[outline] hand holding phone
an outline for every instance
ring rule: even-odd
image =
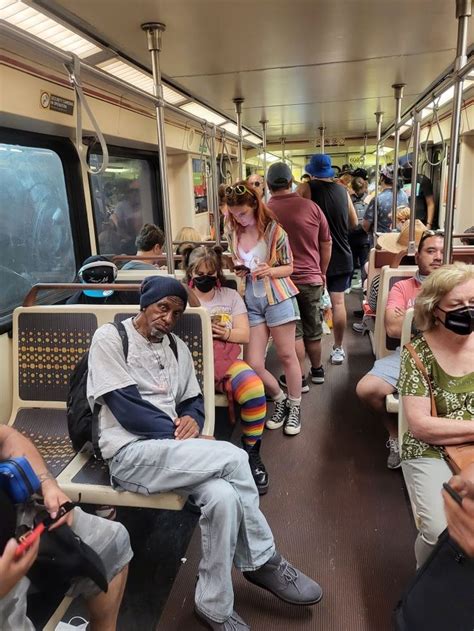
[[[450,495],[452,499],[458,503],[461,507],[463,499],[461,495],[455,490],[450,486],[450,484],[445,482],[443,485],[444,490]]]
[[[32,530],[27,533],[21,537],[14,556],[15,560],[19,559],[34,543],[41,535],[46,528],[45,523],[41,523]]]

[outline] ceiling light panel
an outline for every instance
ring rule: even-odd
[[[103,50],[91,42],[55,20],[20,1],[0,0],[0,18],[22,30],[23,30],[64,51],[71,52],[82,58],[86,58]]]
[[[154,84],[151,76],[118,59],[114,59],[98,64],[98,67],[104,71],[150,94],[154,94]],[[163,97],[166,102],[176,105],[185,102],[187,98],[163,84]]]
[[[203,119],[212,124],[218,125],[222,125],[226,120],[225,118],[209,109],[199,104],[194,102],[190,102],[180,106],[180,109],[200,118]]]
[[[255,144],[262,144],[262,142],[263,142],[261,138],[253,134],[249,134],[245,136],[245,140],[251,142]]]
[[[235,136],[239,135],[238,131],[238,127],[235,123],[231,122],[228,122],[220,127],[224,129],[230,133],[234,134]],[[246,130],[242,129],[242,136],[245,137],[249,135],[249,132],[246,132]]]

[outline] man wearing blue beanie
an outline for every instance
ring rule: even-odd
[[[202,555],[195,597],[196,614],[212,629],[222,631],[251,629],[232,608],[234,600],[231,573],[233,564],[244,573],[245,579],[268,590],[284,601],[298,605],[316,604],[322,598],[322,590],[317,583],[296,569],[276,551],[272,533],[259,507],[259,496],[250,469],[246,452],[225,441],[199,440],[204,422],[203,398],[196,378],[192,356],[186,344],[170,332],[187,305],[187,292],[182,284],[169,276],[153,276],[145,279],[141,285],[140,314],[123,322],[128,339],[128,353],[125,359],[120,334],[112,324],[103,325],[95,332],[90,349],[87,392],[91,409],[99,403],[99,445],[103,458],[108,462],[112,483],[116,488],[147,494],[174,490],[192,494],[201,511],[200,524],[203,538]]]

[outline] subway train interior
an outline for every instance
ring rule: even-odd
[[[421,175],[431,182],[432,214],[424,219],[426,228],[444,231],[444,261],[474,262],[474,241],[460,240],[474,223],[474,23],[471,0],[135,0],[0,0],[0,423],[14,427],[34,442],[65,493],[92,514],[100,506],[116,507],[116,521],[127,527],[134,553],[117,622],[117,629],[199,630],[207,626],[194,614],[194,593],[201,554],[199,507],[190,499],[172,492],[150,495],[112,490],[106,464],[84,449],[77,456],[67,436],[66,411],[69,377],[98,326],[138,311],[138,306],[64,304],[80,288],[77,273],[88,256],[103,255],[118,264],[117,282],[134,291],[149,273],[183,279],[180,243],[200,240],[223,247],[226,276],[239,285],[223,226],[218,191],[258,174],[261,188],[271,165],[281,161],[291,168],[294,192],[314,154],[328,154],[336,177],[362,169],[371,197],[380,193],[379,173],[391,165],[411,166],[410,178],[397,177],[408,196]],[[301,434],[293,436],[265,429],[261,452],[271,483],[259,503],[283,555],[323,587],[324,596],[317,606],[292,607],[253,585],[233,570],[235,609],[254,630],[383,631],[392,629],[394,608],[416,571],[414,548],[417,528],[401,468],[387,469],[387,436],[380,414],[360,402],[355,387],[378,359],[394,351],[386,345],[381,292],[375,318],[362,317],[364,271],[356,268],[344,297],[348,320],[344,333],[345,361],[339,365],[330,362],[333,337],[330,309],[326,304],[322,342],[323,383],[310,383],[301,400]],[[182,332],[202,375],[207,433],[240,446],[239,407],[231,414],[232,401],[214,391],[211,324],[206,311],[198,333]],[[28,615],[36,629],[51,630],[79,615],[88,621],[86,601],[51,592],[45,587],[28,595]],[[398,278],[414,274],[415,201],[410,199],[411,220],[403,259],[376,246],[369,255],[368,279],[377,267]],[[136,258],[136,237],[147,222],[161,227],[166,238],[154,272],[120,270],[125,261]],[[266,353],[266,368],[277,377],[283,372],[271,338]],[[394,396],[386,408],[394,420],[404,412]],[[391,203],[390,217],[396,217],[397,204]],[[267,395],[269,418],[274,405]]]

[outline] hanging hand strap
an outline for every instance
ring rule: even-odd
[[[81,69],[80,60],[77,55],[72,54],[73,63],[65,63],[65,67],[69,74],[70,81],[75,90],[77,111],[76,118],[76,135],[75,144],[81,163],[88,173],[94,175],[98,175],[104,172],[108,168],[109,162],[109,155],[107,145],[104,137],[88,103],[84,95],[80,81],[80,73]],[[84,146],[82,140],[82,108],[83,106],[93,126],[95,132],[100,143],[103,155],[102,163],[99,169],[96,170],[91,168],[87,161],[87,152],[84,151]]]
[[[422,374],[427,382],[429,387],[431,403],[431,416],[435,417],[439,416],[437,414],[436,403],[432,386],[431,382],[426,369],[422,363],[411,342],[403,346],[410,354],[414,361],[416,366]]]

